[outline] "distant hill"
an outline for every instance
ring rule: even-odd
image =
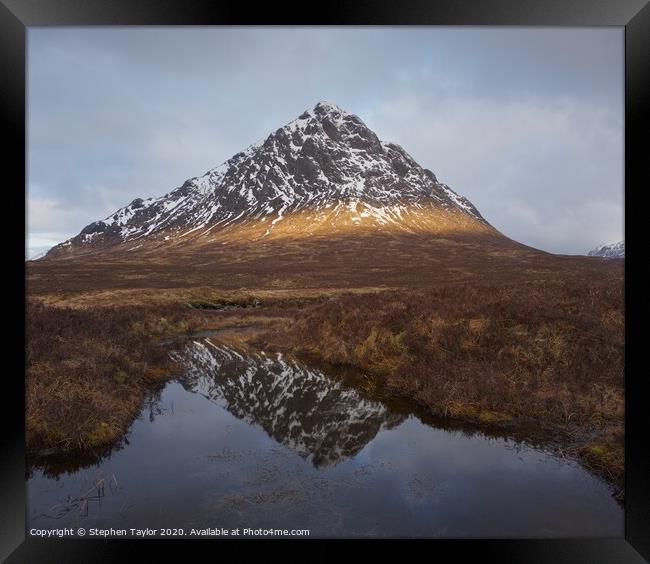
[[[605,244],[590,251],[589,250],[588,256],[597,256],[613,258],[625,258],[625,241],[621,241],[617,243]]]

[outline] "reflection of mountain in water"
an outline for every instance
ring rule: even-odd
[[[281,354],[272,356],[262,354],[249,355],[225,346],[217,346],[207,340],[193,342],[181,353],[186,370],[181,382],[184,386],[217,402],[238,418],[261,426],[272,438],[293,449],[319,467],[332,465],[356,454],[383,428],[391,428],[403,421],[403,415],[393,414],[381,403],[364,399],[356,390],[346,387],[317,370],[309,369],[289,360],[284,360]]]

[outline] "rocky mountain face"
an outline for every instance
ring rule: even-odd
[[[357,117],[330,103],[322,102],[268,136],[263,142],[252,145],[202,176],[189,179],[179,187],[158,198],[136,199],[107,218],[89,224],[76,236],[50,249],[49,257],[76,251],[150,240],[175,241],[185,238],[214,237],[236,226],[256,226],[255,237],[273,236],[299,217],[302,221],[293,231],[311,231],[314,226],[326,226],[331,229],[360,226],[383,229],[434,230],[439,228],[494,231],[469,201],[438,181],[434,173],[422,167],[399,145],[382,141]]]
[[[395,427],[404,420],[404,416],[392,413],[381,403],[363,398],[356,389],[345,387],[341,382],[333,380],[317,370],[309,369],[290,360],[285,360],[282,355],[250,354],[205,340],[193,342],[177,355],[186,371],[180,380],[183,386],[216,402],[238,418],[261,427],[270,437],[293,450],[317,467],[330,466],[355,455],[382,429]]]
[[[605,244],[590,251],[589,250],[588,256],[597,256],[613,258],[625,258],[625,241],[621,241],[617,243]]]

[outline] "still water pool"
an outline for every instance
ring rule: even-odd
[[[523,442],[466,430],[442,428],[370,395],[341,378],[273,353],[248,354],[201,338],[190,342],[178,353],[185,367],[182,376],[170,382],[150,398],[122,444],[96,463],[85,466],[77,460],[45,462],[31,468],[28,483],[28,527],[143,528],[182,528],[187,535],[192,528],[257,528],[310,529],[310,537],[575,537],[623,537],[623,512],[607,485],[577,464]]]

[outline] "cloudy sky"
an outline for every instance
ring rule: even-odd
[[[217,165],[324,99],[355,113],[384,140],[399,143],[422,165],[459,193],[468,197],[491,224],[513,239],[554,253],[581,254],[600,244],[623,239],[623,115],[624,87],[623,28],[337,28],[30,28],[28,32],[28,129],[27,244],[30,256],[76,234],[88,223],[105,217],[137,197],[159,196]]]

